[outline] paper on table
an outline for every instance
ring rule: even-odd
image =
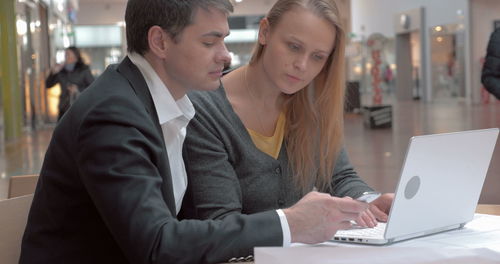
[[[487,215],[481,214],[476,214],[473,220],[466,225],[463,229],[454,230],[423,237],[416,238],[386,246],[384,247],[425,247],[452,248],[472,249],[477,248],[486,248],[500,252],[500,216]],[[332,242],[327,242],[323,245],[330,245],[344,247],[367,247],[367,245],[358,245],[346,243]],[[294,246],[304,246],[304,244],[294,244]]]
[[[371,264],[384,263],[455,263],[500,263],[500,216],[476,214],[473,220],[462,229],[442,233],[397,243],[387,246],[372,246],[343,243],[329,242],[318,245],[311,246],[300,244],[295,244],[290,248],[255,248],[256,264],[279,263],[322,263],[340,263],[345,264],[367,262]]]
[[[487,249],[452,249],[426,248],[378,247],[352,248],[345,247],[317,246],[315,247],[265,248],[255,248],[255,264],[274,264],[278,263],[291,264],[296,264],[300,263],[309,264],[358,264],[362,263],[379,264],[398,264],[402,263],[409,264],[417,263],[422,264],[454,263],[461,264],[498,264],[500,261],[500,253]]]

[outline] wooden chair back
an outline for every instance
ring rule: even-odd
[[[33,198],[33,194],[9,199],[0,200],[0,263],[5,264],[14,264],[19,263],[19,260],[21,248],[21,243],[27,221],[28,215]]]
[[[37,175],[20,175],[18,176],[11,176],[9,182],[8,198],[12,198],[26,195],[34,193],[39,176]]]

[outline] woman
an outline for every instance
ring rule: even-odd
[[[72,46],[67,48],[65,51],[65,61],[63,65],[58,64],[53,67],[45,82],[46,88],[50,88],[59,82],[61,89],[61,93],[59,99],[59,103],[58,107],[59,111],[58,116],[58,121],[69,108],[73,100],[75,100],[79,93],[89,86],[94,80],[89,68],[82,60],[80,52],[77,48]]]
[[[373,190],[358,177],[350,164],[343,148],[344,53],[345,37],[339,22],[338,10],[333,0],[278,0],[269,13],[261,22],[257,45],[250,63],[224,76],[222,80],[222,87],[215,91],[194,93],[190,95],[197,113],[188,128],[184,156],[189,179],[188,192],[184,201],[184,216],[202,218],[220,218],[233,213],[249,214],[265,210],[289,207],[310,191],[314,189],[337,196],[359,197],[363,192]],[[392,198],[392,194],[384,194],[358,220],[358,224],[371,227],[376,225],[375,217],[385,222]]]

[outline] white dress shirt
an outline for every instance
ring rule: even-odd
[[[182,154],[182,148],[186,133],[186,128],[190,120],[194,117],[195,113],[194,107],[186,94],[176,102],[170,92],[149,63],[145,58],[136,53],[128,54],[130,59],[139,69],[145,79],[153,100],[157,113],[163,134],[167,151],[172,178],[173,189],[176,208],[176,213],[179,213],[184,195],[187,188],[187,176]]]
[[[182,148],[186,134],[186,128],[189,122],[195,116],[195,109],[186,94],[179,100],[175,101],[170,92],[146,59],[137,53],[132,53],[127,55],[135,66],[136,65],[146,81],[147,85],[152,97],[162,130],[166,146],[172,178],[173,189],[177,215],[181,208],[184,195],[187,188],[187,175],[182,155]],[[291,246],[291,235],[286,216],[282,210],[275,210],[278,214],[283,234],[283,247]]]

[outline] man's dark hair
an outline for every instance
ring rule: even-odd
[[[207,10],[210,8],[215,8],[228,14],[233,11],[233,7],[229,0],[129,0],[127,4],[125,15],[127,44],[129,52],[135,52],[142,55],[149,50],[148,41],[148,32],[151,27],[156,25],[164,29],[176,41],[184,28],[191,24],[196,10],[200,8]]]

